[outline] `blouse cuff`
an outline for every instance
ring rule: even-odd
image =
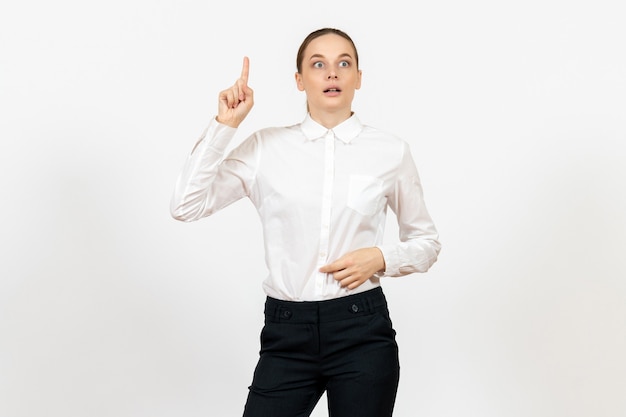
[[[215,117],[213,117],[194,146],[192,151],[192,155],[199,146],[208,147],[217,153],[224,154],[231,140],[234,136],[237,130],[237,129],[221,123],[217,121]]]
[[[388,276],[399,276],[399,258],[397,252],[393,246],[387,245],[376,246],[382,253],[385,264],[385,269],[383,275]]]

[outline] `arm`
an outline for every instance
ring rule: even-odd
[[[234,85],[219,93],[218,114],[211,122],[195,145],[185,164],[177,180],[170,204],[170,213],[176,220],[191,221],[207,216],[247,194],[253,171],[246,163],[246,158],[223,160],[225,149],[234,135],[238,126],[245,118],[253,106],[253,92],[248,85],[249,61],[245,56],[241,75]],[[255,151],[249,147],[242,147],[243,151]]]
[[[389,205],[396,215],[399,227],[400,243],[360,249],[345,254],[333,262],[320,268],[320,272],[333,273],[334,278],[339,281],[342,287],[353,289],[359,286],[375,274],[383,272],[387,276],[401,276],[419,272],[426,272],[435,262],[441,247],[438,238],[438,233],[424,203],[422,186],[408,144],[404,144],[403,158],[399,166],[395,184],[392,192],[388,199]]]
[[[407,144],[405,144],[403,158],[398,173],[394,189],[388,199],[389,205],[396,215],[399,228],[399,243],[379,246],[386,263],[385,275],[397,277],[414,273],[422,273],[427,271],[436,261],[441,248],[438,232],[425,205],[422,186],[417,169]]]

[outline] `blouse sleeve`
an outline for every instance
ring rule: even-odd
[[[170,210],[172,217],[178,220],[187,222],[194,221],[212,214],[240,199],[249,195],[255,177],[256,143],[251,137],[237,148],[237,158],[224,158],[226,148],[234,136],[236,129],[220,123],[213,118],[196,143],[186,161],[183,168],[178,177],[170,203]]]
[[[426,272],[436,261],[441,248],[438,232],[425,205],[422,187],[418,172],[411,154],[408,144],[404,142],[404,148],[395,183],[391,193],[388,197],[388,202],[390,207],[396,215],[399,228],[399,243],[380,245],[386,265],[384,276],[401,276],[413,273]]]

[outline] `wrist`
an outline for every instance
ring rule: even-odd
[[[220,120],[219,115],[215,117],[216,122],[228,126],[232,128],[238,128],[238,127],[240,123],[230,120],[228,121],[224,120]]]

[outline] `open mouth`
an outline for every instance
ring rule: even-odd
[[[330,88],[325,90],[324,89],[324,93],[335,92],[341,92],[341,90],[337,88]]]

